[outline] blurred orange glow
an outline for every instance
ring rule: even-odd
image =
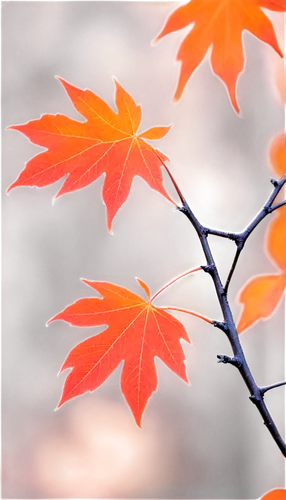
[[[280,54],[270,49],[266,49],[270,76],[274,95],[278,101],[282,106],[286,106],[286,93],[285,74],[286,66],[285,43],[285,36],[286,14],[273,14],[273,18],[278,34],[281,46],[282,54]]]
[[[286,128],[277,133],[271,140],[268,147],[267,156],[267,161],[270,169],[274,176],[280,179],[285,174],[286,170]],[[285,88],[286,86],[286,80],[285,82]]]
[[[286,496],[286,488],[275,488],[272,490],[268,491],[259,499],[262,500],[285,500]]]
[[[34,458],[35,469],[34,476],[36,485],[45,497],[57,497],[78,498],[89,497],[93,498],[138,495],[146,485],[155,487],[162,479],[162,472],[166,466],[166,461],[159,451],[158,441],[156,437],[154,422],[146,420],[144,433],[135,426],[130,414],[118,404],[101,400],[96,402],[85,400],[81,398],[70,409],[64,431],[43,435],[36,445],[36,450]]]
[[[266,233],[264,246],[266,254],[274,265],[280,270],[286,272],[286,230],[285,232],[286,224],[286,206],[275,211],[271,217],[270,223],[268,224]]]
[[[242,307],[237,322],[237,330],[239,334],[243,333],[260,320],[266,320],[272,317],[278,308],[285,295],[286,281],[286,255],[285,251],[286,245],[286,234],[285,230],[286,224],[286,206],[278,210],[272,215],[267,228],[264,245],[265,252],[270,260],[278,270],[278,272],[269,274],[261,274],[254,276],[247,281],[240,290],[236,298],[236,303]]]

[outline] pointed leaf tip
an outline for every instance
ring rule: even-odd
[[[149,301],[151,296],[149,287],[141,280],[137,277],[134,278],[136,279],[138,283],[142,288],[145,292],[148,298]]]
[[[156,45],[158,43],[159,39],[157,36],[155,39],[151,40],[150,45],[152,47]]]

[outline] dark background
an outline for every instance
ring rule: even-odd
[[[273,69],[278,59],[273,50],[247,33],[242,34],[247,55],[246,69],[238,84],[238,98],[244,117],[237,116],[231,106],[223,84],[213,75],[207,59],[195,73],[177,105],[171,103],[179,71],[174,61],[183,33],[177,31],[152,48],[150,43],[160,31],[167,16],[178,4],[166,2],[2,2],[3,234],[3,382],[2,397],[3,498],[187,498],[194,499],[257,498],[269,489],[283,485],[283,458],[248,398],[248,393],[235,368],[216,363],[216,354],[230,354],[228,343],[221,332],[195,318],[177,313],[187,329],[193,346],[184,343],[190,388],[157,360],[159,387],[144,413],[142,430],[137,427],[119,389],[121,365],[104,385],[92,394],[87,394],[68,403],[55,413],[66,374],[55,377],[70,349],[94,332],[57,322],[45,327],[46,322],[69,303],[93,293],[79,279],[110,281],[141,294],[134,275],[144,280],[154,293],[173,277],[205,262],[196,236],[189,222],[163,198],[136,177],[129,198],[114,220],[112,237],[107,231],[105,207],[100,199],[103,177],[85,189],[52,201],[62,182],[42,189],[18,188],[6,196],[5,190],[17,177],[27,161],[41,150],[19,133],[5,130],[8,125],[23,123],[47,113],[62,113],[81,121],[55,75],[59,75],[76,86],[90,89],[114,107],[114,76],[143,108],[142,131],[152,126],[174,124],[169,134],[155,144],[170,157],[172,171],[195,213],[204,224],[225,230],[238,231],[245,227],[261,207],[271,190],[268,150],[271,139],[283,129],[284,115],[274,84]],[[284,311],[282,304],[269,322],[259,322],[240,337],[257,383],[264,386],[284,379]],[[219,320],[221,316],[211,281],[207,275],[200,273],[176,284],[158,299],[158,303],[185,307]],[[248,241],[230,288],[230,300],[236,321],[242,308],[236,300],[239,290],[252,275],[276,272],[263,248],[268,221],[264,221]],[[212,247],[224,280],[234,254],[234,244],[212,237]],[[270,409],[279,427],[283,428],[283,388],[267,394]]]

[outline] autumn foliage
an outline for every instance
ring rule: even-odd
[[[115,80],[115,111],[104,101],[90,90],[82,90],[58,77],[75,108],[85,121],[77,121],[60,114],[43,116],[25,124],[8,127],[24,134],[34,143],[47,149],[30,160],[8,191],[19,186],[46,186],[64,178],[63,184],[56,197],[86,187],[105,173],[102,197],[107,209],[107,225],[110,232],[113,218],[128,198],[134,177],[138,175],[170,202],[176,205],[163,186],[162,168],[168,169],[164,163],[170,159],[147,142],[160,139],[168,133],[170,126],[155,126],[140,133],[141,109],[126,90]],[[81,298],[48,321],[62,320],[74,326],[83,327],[107,326],[104,331],[88,338],[72,349],[60,371],[70,369],[58,407],[72,398],[96,389],[106,380],[123,360],[121,389],[139,427],[147,402],[158,386],[154,357],[158,357],[181,379],[188,382],[181,340],[190,341],[184,326],[162,307],[154,306],[147,285],[138,279],[139,284],[146,295],[144,299],[123,287],[111,283],[82,280],[101,297]],[[211,63],[214,73],[225,83],[234,109],[239,112],[236,91],[238,76],[243,71],[245,63],[242,35],[245,30],[269,45],[282,57],[273,26],[263,9],[281,12],[286,10],[285,0],[192,0],[173,11],[156,41],[175,31],[191,27],[181,44],[177,57],[181,64],[180,76],[175,95],[176,101],[180,98],[189,79],[211,47]],[[236,333],[244,331],[258,320],[268,318],[274,311],[282,299],[286,283],[286,206],[281,204],[271,217],[267,233],[266,251],[276,269],[271,274],[252,277],[239,294],[239,301],[243,306]],[[286,153],[284,132],[274,139],[270,147],[270,160],[276,176],[280,178],[285,174]],[[223,324],[197,315],[223,330]],[[274,492],[272,496],[265,496],[265,500],[281,499]],[[183,204],[181,192],[176,190]],[[206,272],[213,271],[210,265]]]
[[[31,121],[26,124],[8,127],[24,134],[34,143],[48,149],[29,161],[17,180],[8,188],[8,192],[12,189],[19,186],[32,186],[43,187],[55,182],[67,175],[64,183],[56,197],[82,188],[90,184],[105,172],[106,174],[103,189],[103,199],[107,208],[107,219],[108,229],[111,230],[112,221],[117,212],[128,197],[134,176],[139,175],[154,189],[171,201],[164,187],[161,169],[162,162],[168,159],[165,155],[152,147],[145,140],[156,140],[161,138],[169,131],[170,127],[154,127],[137,135],[141,120],[141,108],[115,79],[116,91],[115,100],[118,112],[114,112],[102,99],[89,90],[78,89],[62,79],[58,78],[64,87],[75,108],[87,121],[79,122],[62,115],[43,115],[40,119]]]
[[[192,0],[177,9],[169,16],[163,29],[154,41],[157,42],[162,38],[170,33],[187,27],[191,28],[181,44],[176,59],[181,62],[180,76],[174,98],[176,100],[180,99],[186,84],[195,70],[204,59],[208,49],[212,46],[211,57],[211,63],[213,71],[226,85],[234,109],[239,112],[236,94],[236,85],[239,74],[243,71],[245,62],[242,39],[242,33],[245,29],[270,46],[282,57],[282,53],[278,45],[275,33],[272,24],[267,16],[261,9],[264,8],[275,11],[285,11],[285,0]]]
[[[158,356],[171,370],[188,383],[184,361],[185,357],[180,343],[180,339],[190,342],[185,329],[179,321],[163,310],[152,305],[150,298],[150,292],[146,284],[137,278],[139,284],[147,295],[147,301],[126,289],[110,283],[93,282],[82,280],[88,285],[101,294],[102,298],[82,298],[48,321],[63,320],[75,326],[82,326],[87,327],[101,325],[108,325],[107,329],[103,332],[80,343],[69,354],[61,370],[73,368],[67,378],[59,407],[71,398],[95,389],[100,386],[124,359],[124,363],[121,380],[121,389],[138,425],[140,426],[142,414],[150,397],[157,387],[157,378],[154,357]]]

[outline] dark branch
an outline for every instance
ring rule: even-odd
[[[224,322],[213,321],[214,326],[220,328],[226,335],[231,345],[234,356],[231,358],[224,355],[219,355],[218,360],[222,363],[229,363],[233,365],[237,368],[247,387],[250,393],[250,400],[254,403],[262,417],[265,424],[277,445],[286,458],[286,446],[268,410],[263,398],[265,392],[275,386],[270,386],[262,389],[258,387],[247,363],[238,335],[227,298],[227,290],[241,252],[248,237],[261,221],[270,213],[281,205],[272,206],[273,202],[285,183],[286,181],[286,175],[279,181],[271,180],[274,187],[270,196],[264,206],[253,220],[242,233],[228,233],[207,228],[200,223],[189,206],[173,178],[169,173],[170,176],[182,202],[182,207],[178,208],[191,222],[199,237],[206,260],[207,265],[202,267],[212,278],[223,316]],[[211,234],[234,240],[237,246],[237,250],[225,287],[223,287],[208,241],[208,234]]]

